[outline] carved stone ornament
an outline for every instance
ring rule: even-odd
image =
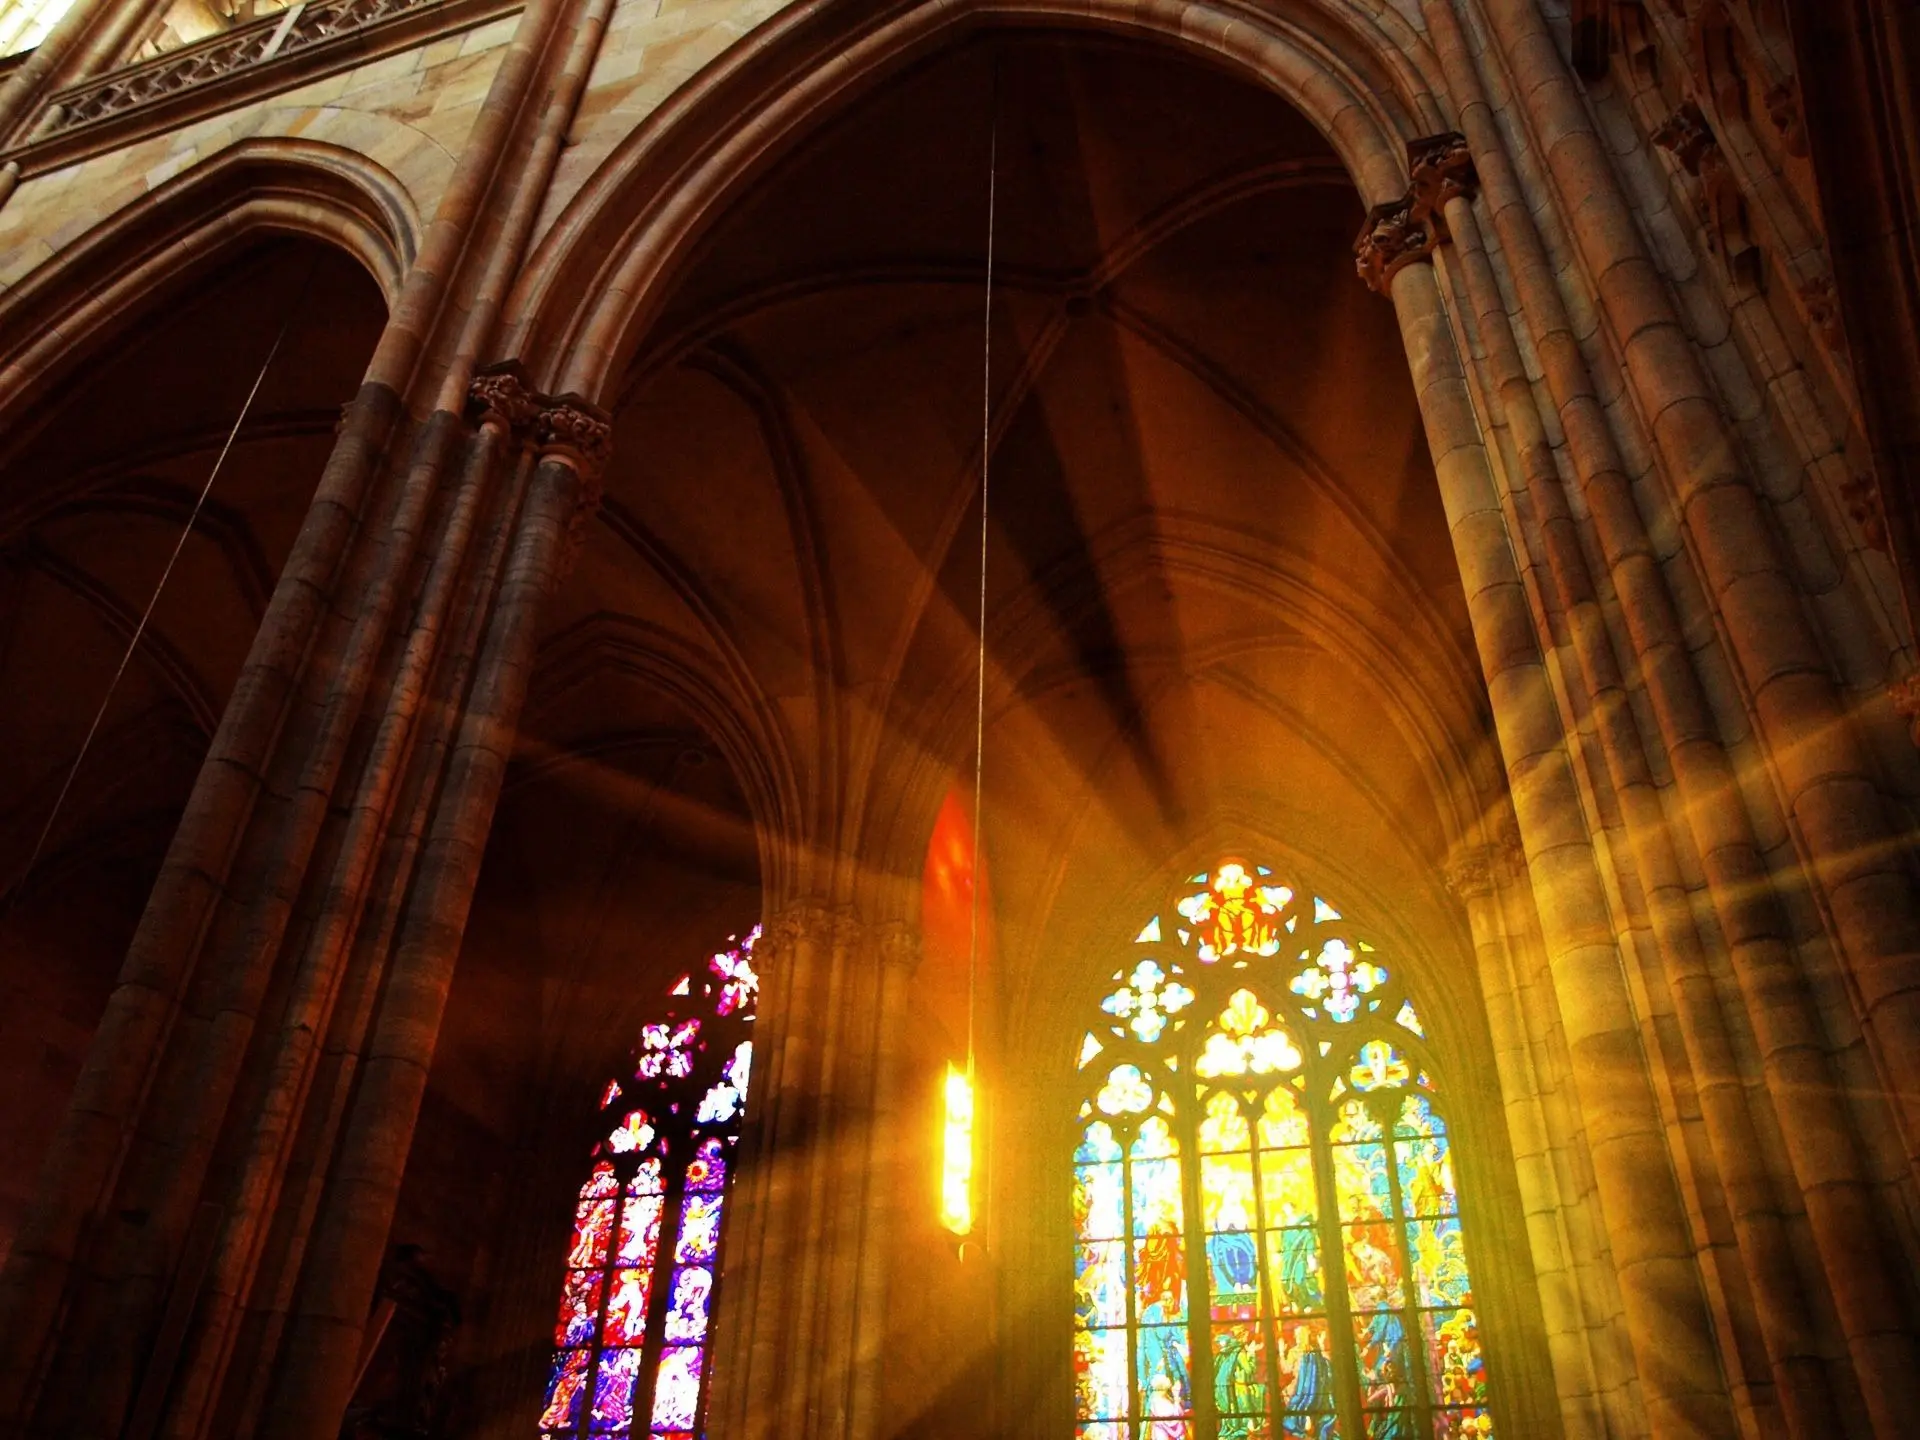
[[[569,394],[555,397],[541,397],[543,402],[537,421],[535,438],[542,456],[558,455],[571,461],[584,479],[596,484],[611,451],[611,420],[607,413],[581,396]]]
[[[1871,475],[1854,475],[1839,486],[1839,492],[1849,516],[1859,528],[1863,539],[1870,548],[1885,553],[1889,550],[1888,531],[1878,486]]]
[[[1430,257],[1444,236],[1430,217],[1417,215],[1411,197],[1373,207],[1354,244],[1356,271],[1370,289],[1387,295],[1392,278],[1404,268]]]
[[[1373,291],[1385,295],[1394,275],[1409,265],[1426,259],[1449,238],[1442,210],[1448,201],[1477,194],[1477,177],[1466,138],[1455,132],[1445,132],[1408,143],[1409,189],[1401,199],[1374,206],[1354,243],[1357,274]]]
[[[1675,155],[1683,169],[1700,183],[1693,201],[1703,223],[1707,242],[1720,257],[1730,279],[1747,288],[1759,284],[1762,254],[1751,228],[1745,195],[1699,104],[1690,98],[1650,135],[1651,142]]]
[[[1653,144],[1672,153],[1689,174],[1699,177],[1703,161],[1709,152],[1717,149],[1717,142],[1698,104],[1690,100],[1677,109],[1649,137]]]
[[[481,369],[471,380],[468,391],[468,411],[475,424],[493,423],[522,438],[530,433],[541,412],[540,396],[527,384],[524,373],[517,362],[509,361]]]
[[[1788,79],[1775,84],[1765,93],[1764,102],[1770,120],[1780,135],[1783,147],[1789,155],[1799,158],[1808,156],[1809,150],[1798,85],[1794,80]]]
[[[1465,904],[1491,894],[1494,881],[1494,857],[1491,847],[1479,846],[1465,849],[1447,866],[1444,877],[1447,889]]]
[[[1458,132],[1443,133],[1410,142],[1408,149],[1410,184],[1409,194],[1415,213],[1430,217],[1439,222],[1440,240],[1446,240],[1443,214],[1445,205],[1455,198],[1472,199],[1478,192],[1478,177],[1466,137]]]
[[[1834,358],[1843,361],[1848,358],[1847,339],[1832,273],[1822,271],[1797,287],[1809,325],[1822,344]]]
[[[1889,688],[1889,696],[1898,714],[1908,722],[1909,736],[1916,747],[1920,747],[1920,672],[1916,672],[1894,682]]]

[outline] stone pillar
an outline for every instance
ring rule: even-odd
[[[512,547],[406,909],[305,1265],[280,1364],[259,1433],[263,1436],[333,1440],[354,1382],[369,1296],[378,1273],[485,844],[531,671],[540,615],[598,498],[598,476],[611,439],[609,421],[578,397],[562,397],[543,408],[538,425],[540,456],[513,532]]]
[[[1858,1019],[1905,1134],[1911,1162],[1920,1164],[1920,919],[1910,844],[1889,816],[1751,479],[1742,469],[1741,449],[1636,225],[1612,163],[1536,0],[1486,0],[1486,16],[1519,98],[1521,117],[1538,139],[1547,179],[1567,207],[1572,241],[1593,284],[1595,303],[1621,349],[1626,378],[1644,415],[1695,566],[1715,611],[1844,965]],[[1549,384],[1584,417],[1568,439],[1585,450],[1581,469],[1617,469],[1616,454],[1569,332],[1552,337],[1561,358],[1547,365]],[[1620,503],[1592,513],[1609,557],[1638,549],[1643,529],[1627,492]],[[1763,873],[1729,877],[1729,884],[1765,885]]]
[[[1589,1344],[1588,1304],[1582,1298],[1587,1282],[1576,1259],[1565,1213],[1577,1202],[1563,1192],[1553,1151],[1574,1142],[1575,1136],[1555,1131],[1549,1119],[1518,972],[1523,964],[1500,892],[1517,882],[1525,885],[1525,861],[1514,846],[1479,845],[1458,849],[1446,872],[1446,885],[1464,907],[1472,936],[1525,1218],[1557,1396],[1567,1440],[1608,1440],[1610,1429],[1600,1398],[1601,1381]]]
[[[1380,264],[1399,318],[1446,511],[1541,920],[1651,1432],[1654,1436],[1733,1436],[1737,1429],[1722,1381],[1685,1215],[1665,1148],[1663,1127],[1569,755],[1468,391],[1431,265],[1399,262],[1393,249],[1396,227],[1389,227]]]
[[[870,927],[818,901],[788,905],[769,921],[758,953],[765,955],[761,1020],[768,1067],[758,1076],[728,1236],[709,1428],[713,1440],[765,1437],[824,1440],[877,1434],[877,1375],[884,1315],[886,1246],[893,1202],[889,1088],[914,945],[900,926]]]

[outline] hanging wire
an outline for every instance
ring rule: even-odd
[[[997,212],[997,156],[999,81],[997,56],[992,71],[983,343],[983,369],[980,478],[980,554],[977,626],[976,720],[973,807],[966,1044],[968,1090],[976,1091],[976,1025],[981,888],[979,864],[983,813],[984,725],[991,435],[991,324]]]
[[[10,916],[41,857],[78,774],[99,731],[118,686],[141,643],[152,616],[217,479],[294,320],[305,301],[320,259],[314,256],[203,485],[122,656],[23,869],[9,893],[0,921]]]

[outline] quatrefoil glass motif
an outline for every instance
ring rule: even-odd
[[[1157,1042],[1165,1030],[1170,1017],[1191,1004],[1195,994],[1177,979],[1171,978],[1157,962],[1149,959],[1137,964],[1127,982],[1102,1002],[1102,1008],[1127,1024],[1137,1038],[1148,1045]]]

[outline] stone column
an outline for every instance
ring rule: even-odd
[[[715,1346],[715,1392],[709,1409],[713,1440],[745,1440],[748,1436],[784,1435],[784,1401],[807,1347],[795,1356],[788,1327],[800,1311],[801,1268],[810,1247],[807,1199],[824,1128],[817,1090],[837,917],[829,905],[811,900],[787,904],[766,921],[756,955],[764,981],[756,1026],[763,1026],[753,1101],[728,1237],[723,1277],[726,1296]]]
[[[1389,289],[1401,325],[1469,608],[1542,926],[1651,1431],[1657,1437],[1733,1436],[1737,1430],[1722,1381],[1685,1215],[1665,1148],[1663,1127],[1566,743],[1469,395],[1432,268],[1409,254],[1435,242],[1409,204],[1400,214],[1373,215],[1368,235],[1378,255],[1361,254],[1363,272],[1372,261]]]
[[[1487,0],[1485,11],[1520,104],[1520,116],[1537,137],[1548,180],[1568,209],[1572,242],[1594,287],[1596,305],[1621,349],[1627,381],[1650,425],[1654,445],[1693,559],[1746,692],[1745,696],[1823,902],[1823,910],[1846,971],[1857,1016],[1906,1135],[1910,1160],[1920,1164],[1920,922],[1911,846],[1888,814],[1752,480],[1742,471],[1741,449],[1640,233],[1607,153],[1536,0]],[[1547,377],[1559,404],[1576,414],[1567,431],[1584,471],[1617,472],[1618,456],[1570,331],[1554,335]],[[1593,510],[1595,527],[1610,559],[1646,549],[1630,491],[1615,504]],[[1766,884],[1762,872],[1728,876],[1730,886]]]
[[[1459,848],[1446,872],[1447,887],[1464,906],[1472,936],[1522,1202],[1558,1400],[1567,1440],[1606,1440],[1610,1433],[1599,1395],[1600,1381],[1588,1343],[1588,1317],[1582,1294],[1585,1278],[1578,1271],[1565,1214],[1571,1205],[1560,1184],[1552,1151],[1575,1138],[1553,1130],[1546,1112],[1510,928],[1498,890],[1525,877],[1525,857],[1491,844]]]
[[[507,565],[407,906],[308,1255],[281,1362],[259,1432],[262,1436],[333,1440],[354,1382],[369,1296],[378,1273],[484,848],[533,663],[539,617],[598,498],[598,477],[611,439],[608,419],[577,397],[562,397],[542,410],[538,427],[541,450],[515,530]]]

